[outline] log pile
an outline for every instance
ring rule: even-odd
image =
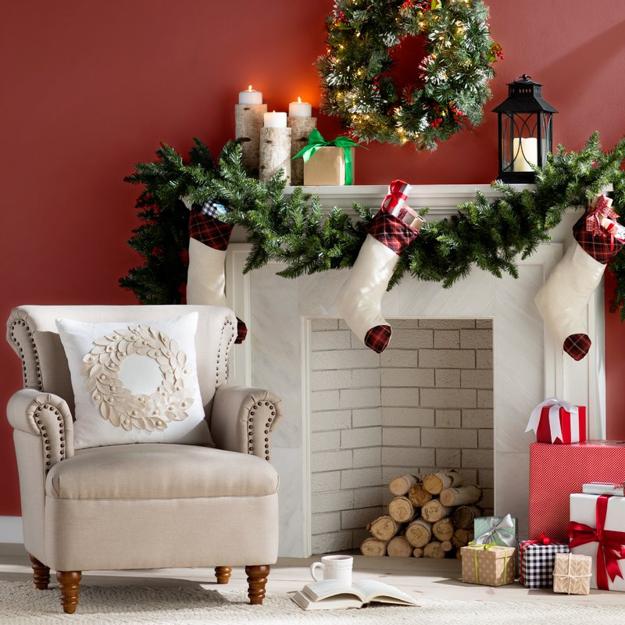
[[[388,512],[370,522],[367,527],[371,536],[364,540],[360,548],[362,555],[371,556],[445,558],[459,555],[461,547],[467,545],[473,538],[473,520],[482,513],[475,504],[480,500],[482,492],[479,486],[472,484],[465,484],[457,471],[451,470],[428,474],[420,478],[409,474],[396,477],[388,485],[393,498],[388,505]]]

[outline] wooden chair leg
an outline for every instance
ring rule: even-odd
[[[266,565],[245,566],[248,583],[248,596],[251,604],[256,605],[261,605],[265,597],[265,588],[270,570],[270,566]]]
[[[57,571],[56,577],[62,593],[61,602],[64,612],[68,614],[73,614],[77,607],[79,600],[79,596],[81,576],[81,571]]]
[[[221,566],[217,566],[219,567],[215,567],[215,573],[217,580],[217,584],[227,584],[230,580],[232,569],[231,567]]]
[[[29,554],[29,556],[33,570],[33,578],[35,587],[40,590],[48,589],[50,578],[50,569],[33,556]]]

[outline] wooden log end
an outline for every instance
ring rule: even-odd
[[[412,486],[417,483],[417,479],[414,475],[408,474],[398,476],[391,480],[389,484],[389,489],[391,493],[395,496],[401,496],[406,495]]]
[[[393,557],[408,557],[412,556],[413,552],[413,548],[404,536],[396,536],[387,544],[387,552],[388,556]]]

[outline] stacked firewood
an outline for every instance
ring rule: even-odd
[[[451,470],[428,474],[420,478],[409,474],[396,477],[388,485],[393,498],[388,505],[388,513],[377,518],[368,524],[367,528],[371,535],[362,542],[360,549],[364,556],[418,557],[441,558],[460,554],[460,547],[467,545],[473,537],[473,519],[481,515],[481,511],[475,504],[481,499],[482,491],[478,485],[464,485],[461,477],[457,471]]]

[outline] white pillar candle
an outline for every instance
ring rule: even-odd
[[[536,138],[528,138],[513,138],[513,165],[512,170],[515,172],[533,172],[532,166],[536,166],[538,162],[538,143]]]
[[[252,85],[249,85],[247,90],[239,92],[239,104],[263,104],[263,93],[252,89]]]
[[[271,112],[264,113],[264,128],[287,128],[287,116],[286,112],[278,112],[275,111]]]
[[[302,102],[302,98],[298,96],[297,101],[289,103],[289,117],[293,117],[306,118],[311,117],[312,113],[312,107],[310,103],[306,102]]]

